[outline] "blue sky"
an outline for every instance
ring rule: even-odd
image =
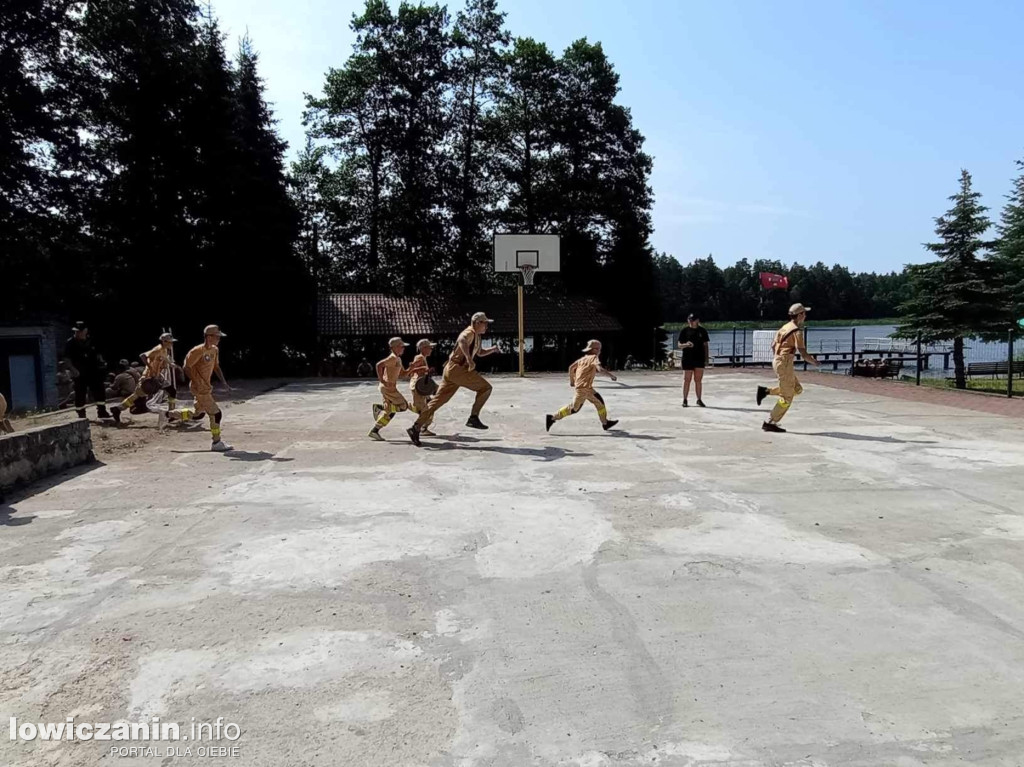
[[[955,191],[961,166],[969,169],[995,219],[1015,171],[1014,160],[1024,158],[1024,44],[1024,2],[873,1],[821,0],[814,2],[728,0],[706,3],[653,0],[504,0],[508,28],[514,35],[534,37],[558,52],[580,36],[601,42],[621,77],[620,102],[628,106],[654,160],[654,245],[685,262],[712,252],[719,264],[761,257],[806,263],[841,263],[857,270],[893,270],[928,258],[920,244],[932,237],[933,219],[948,207],[947,197]],[[329,66],[341,66],[351,49],[350,17],[362,4],[346,0],[214,0],[225,30],[235,37],[248,30],[262,58],[262,69],[283,135],[295,149],[303,142],[303,92],[318,91]],[[462,3],[447,4],[453,15]]]

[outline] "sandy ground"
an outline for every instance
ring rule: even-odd
[[[568,402],[564,376],[496,377],[484,434],[463,427],[471,395],[461,392],[438,417],[439,437],[418,450],[405,440],[406,413],[386,430],[386,445],[365,438],[376,390],[370,383],[297,382],[227,407],[224,434],[237,451],[212,455],[206,431],[155,433],[152,416],[108,437],[123,448],[99,452],[100,463],[12,496],[0,512],[0,713],[24,722],[163,722],[226,721],[241,727],[233,759],[198,755],[211,742],[22,742],[0,736],[0,765],[372,765],[380,767],[682,765],[1024,765],[1024,440],[1018,419],[811,385],[787,418],[788,435],[762,434],[750,374],[717,372],[707,379],[707,409],[679,408],[678,374],[627,374],[601,387],[621,428],[604,434],[590,406],[545,434],[542,415]],[[140,757],[110,755],[111,745],[153,748]]]

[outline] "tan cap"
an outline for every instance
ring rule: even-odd
[[[601,341],[594,339],[588,341],[587,346],[581,351],[588,352],[598,350],[602,347]]]
[[[401,344],[404,348],[410,345],[405,343],[402,338],[398,337],[391,337],[388,342],[389,347],[393,346],[396,344]]]
[[[811,310],[811,307],[807,307],[800,303],[796,303],[791,305],[788,312],[789,316],[795,316],[801,313],[808,312]]]
[[[159,340],[162,342],[177,342],[177,339],[173,337],[171,333],[167,332],[160,335]]]
[[[472,315],[471,321],[474,323],[483,322],[491,323],[494,321],[492,319],[488,318],[485,312],[477,312]]]
[[[416,344],[417,351],[427,346],[432,348],[437,345],[432,341],[424,338],[419,340]]]
[[[212,324],[208,325],[204,328],[204,336],[214,335],[220,337],[226,337],[226,334],[221,331],[217,325]]]

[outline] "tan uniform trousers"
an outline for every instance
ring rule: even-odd
[[[193,380],[190,384],[190,390],[195,398],[194,409],[196,413],[204,412],[210,417],[212,422],[214,416],[221,411],[213,397],[213,391],[210,385],[204,385]]]
[[[418,414],[424,413],[428,408],[432,398],[418,392],[415,387],[415,383],[413,383],[411,390],[413,401],[412,411]],[[423,424],[424,427],[428,427],[432,421],[432,415],[430,420]]]
[[[397,388],[392,387],[388,387],[380,383],[378,387],[381,395],[383,403],[386,409],[390,409],[390,412],[403,412],[409,409],[409,403]]]
[[[421,428],[431,423],[436,411],[449,401],[460,388],[465,387],[477,393],[471,412],[473,416],[478,416],[492,392],[492,386],[475,369],[471,371],[465,366],[449,362],[444,369],[443,380],[437,391],[427,407],[419,416],[416,425]]]
[[[560,420],[579,411],[585,403],[590,402],[596,409],[602,423],[607,422],[607,411],[605,403],[600,394],[593,387],[577,387],[575,391],[574,399],[570,405],[559,410],[554,416],[555,420]]]
[[[776,356],[773,361],[773,367],[778,377],[778,385],[769,390],[769,395],[780,397],[770,414],[770,419],[773,423],[777,423],[786,415],[796,396],[802,393],[803,389],[795,373],[795,355],[786,355],[784,356]]]

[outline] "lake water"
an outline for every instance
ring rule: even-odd
[[[871,325],[854,327],[807,327],[804,331],[808,351],[814,354],[851,350],[855,340],[858,350],[888,348],[892,342],[899,348],[900,341],[891,342],[889,337],[897,330],[893,325]],[[733,355],[753,355],[755,331],[747,329],[731,330],[709,330],[711,356],[716,357],[727,357]],[[1007,342],[985,342],[969,340],[965,342],[965,358],[967,362],[986,362],[1007,360],[1008,355]],[[950,370],[944,372],[942,357],[933,357],[931,365],[924,374],[940,376],[951,375],[952,361],[950,356]],[[679,332],[672,332],[667,344],[668,348],[675,348]],[[1015,345],[1015,352],[1024,352],[1024,341],[1018,340]],[[844,373],[848,371],[848,364],[840,367],[837,372]],[[946,347],[951,348],[951,344],[931,347],[935,349]],[[822,370],[831,372],[831,366],[823,366]],[[904,365],[913,371],[913,362]],[[914,354],[913,344],[907,353]]]

